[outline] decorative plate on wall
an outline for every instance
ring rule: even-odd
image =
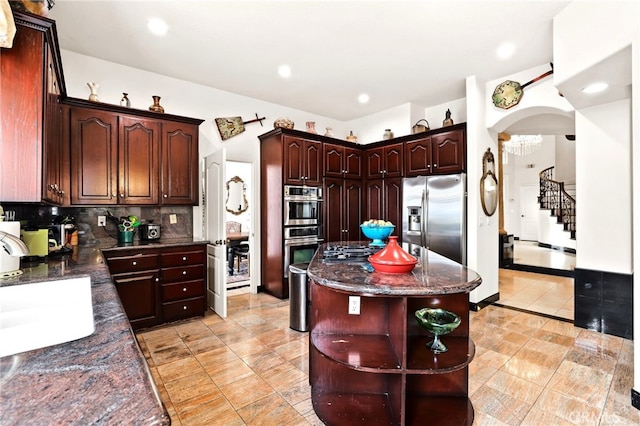
[[[493,104],[497,107],[504,109],[508,109],[518,104],[522,96],[523,92],[521,85],[517,82],[508,80],[496,86],[492,96]]]

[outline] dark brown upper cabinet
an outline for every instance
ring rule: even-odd
[[[438,174],[458,173],[465,170],[465,159],[466,137],[464,128],[444,132],[432,135],[431,139],[432,155],[432,174]]]
[[[367,149],[365,153],[367,166],[367,179],[373,179],[391,177],[403,177],[403,143],[396,143],[388,145],[381,146],[371,149]]]
[[[322,184],[323,161],[322,150],[322,143],[320,142],[289,136],[284,136],[284,178],[285,184],[319,186]]]
[[[71,172],[71,205],[198,205],[198,127],[201,120],[191,119],[184,121],[175,121],[166,116],[153,113],[138,114],[134,111],[104,107],[99,108],[80,100],[67,100],[65,121],[70,142]]]
[[[60,135],[60,111],[59,98],[65,96],[65,91],[55,22],[44,17],[13,11],[16,30],[12,48],[0,48],[0,130],[2,141],[2,155],[0,161],[0,200],[18,202],[46,202],[59,204],[63,202],[65,194]]]
[[[162,148],[161,152],[162,162],[161,185],[161,194],[160,205],[199,205],[198,188],[198,124],[163,121],[161,131]]]
[[[455,125],[451,130],[442,131],[436,132],[418,139],[405,142],[405,176],[409,177],[420,176],[424,176],[434,174],[442,174],[457,173],[465,171],[466,167],[465,163],[466,155],[466,141],[465,124]]]
[[[324,153],[324,177],[339,177],[360,179],[362,176],[362,160],[363,152],[362,150],[329,143],[324,143],[323,151]]]

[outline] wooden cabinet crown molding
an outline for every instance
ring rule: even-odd
[[[14,23],[18,26],[29,27],[41,31],[45,34],[45,39],[51,49],[52,55],[52,61],[55,73],[58,77],[58,86],[61,98],[66,97],[66,88],[63,71],[60,50],[57,35],[57,30],[55,21],[41,16],[24,12],[20,12],[13,10]]]
[[[194,118],[170,114],[164,113],[159,113],[151,111],[124,107],[118,105],[99,102],[94,102],[77,98],[67,97],[62,100],[63,104],[76,107],[89,108],[121,114],[132,115],[139,117],[153,118],[154,119],[180,122],[190,124],[199,125],[205,121],[202,119]]]
[[[462,130],[466,129],[466,123],[459,123],[454,125],[431,130],[415,134],[407,135],[395,138],[364,144],[355,143],[340,139],[293,129],[277,128],[258,136],[259,140],[262,142],[276,135],[289,136],[326,143],[334,144],[365,151],[366,150],[392,145],[396,143],[409,142],[448,132],[458,130]]]

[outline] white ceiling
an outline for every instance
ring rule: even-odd
[[[326,1],[249,1],[241,0],[177,1],[97,1],[57,0],[48,17],[56,21],[61,48],[82,54],[325,116],[346,121],[410,102],[426,107],[465,97],[465,78],[474,75],[489,81],[552,61],[552,18],[568,4],[571,0],[496,0]],[[145,22],[151,17],[163,18],[170,27],[168,35],[159,38],[148,33]],[[495,50],[504,42],[514,42],[518,49],[510,60],[499,60]],[[287,81],[278,76],[277,67],[288,63],[294,71]],[[368,93],[372,99],[365,105],[358,104],[359,93]]]

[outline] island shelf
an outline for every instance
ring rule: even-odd
[[[365,272],[360,263],[324,263],[320,248],[309,266],[311,315],[309,380],[312,387],[312,403],[318,417],[328,425],[356,424],[395,425],[426,424],[469,425],[473,424],[474,412],[468,396],[468,366],[475,354],[475,346],[469,336],[469,291],[481,284],[481,279],[474,271],[427,250],[421,254],[419,263],[411,274],[386,274]],[[448,348],[447,352],[435,354],[426,345],[433,338],[416,321],[414,312],[425,307],[436,307],[446,309],[460,316],[461,324],[442,339]],[[360,314],[349,314],[349,296],[359,297]]]

